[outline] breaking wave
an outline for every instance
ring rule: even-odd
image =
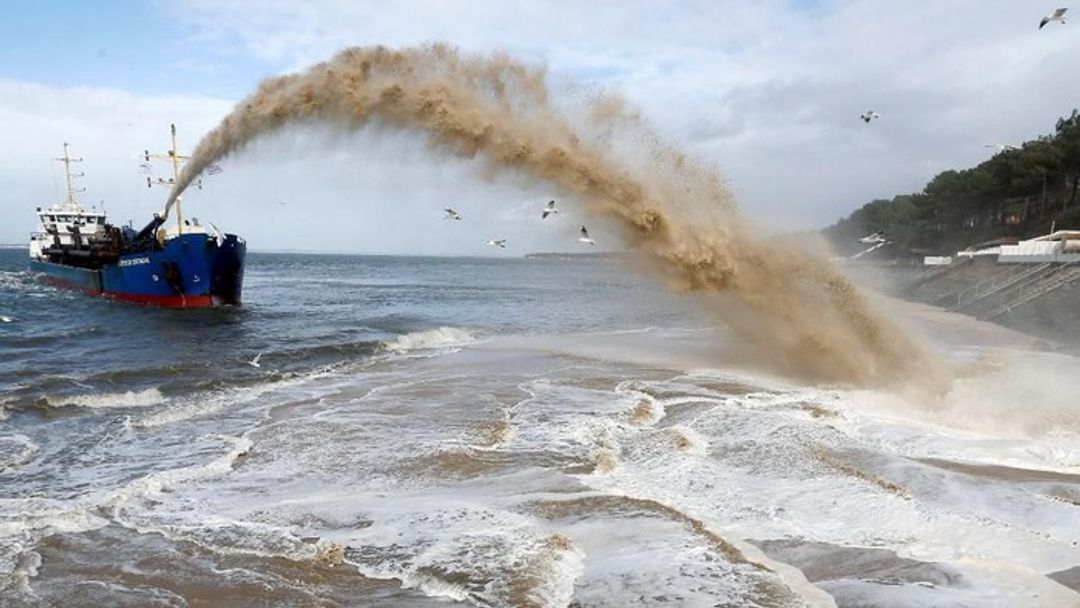
[[[46,402],[50,407],[81,407],[94,409],[117,408],[137,408],[154,406],[164,402],[165,398],[157,388],[150,388],[140,391],[129,391],[118,393],[98,393],[55,397],[51,396],[44,397]]]
[[[451,327],[441,327],[436,329],[409,333],[398,336],[383,343],[383,349],[388,352],[399,353],[413,351],[464,346],[475,341],[474,335],[465,330]]]

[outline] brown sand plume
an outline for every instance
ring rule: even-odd
[[[304,72],[266,80],[200,142],[169,198],[169,205],[206,167],[256,138],[295,122],[320,120],[352,130],[373,122],[426,134],[434,151],[483,160],[491,171],[515,171],[555,185],[584,203],[589,214],[605,217],[675,290],[711,294],[709,303],[737,331],[765,349],[784,369],[821,379],[871,385],[899,385],[941,376],[920,346],[873,314],[849,282],[824,259],[757,238],[740,217],[720,176],[663,142],[618,97],[602,96],[576,122],[551,102],[545,73],[501,55],[466,55],[444,44],[395,50],[379,47],[350,48]],[[612,151],[603,137],[621,129],[633,129],[639,153],[649,161],[633,163]]]

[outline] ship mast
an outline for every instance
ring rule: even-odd
[[[175,124],[171,124],[171,139],[172,147],[164,154],[151,154],[148,150],[144,150],[144,157],[147,162],[152,158],[167,160],[171,161],[173,175],[170,179],[158,178],[155,182],[147,176],[147,183],[148,187],[155,185],[163,185],[171,187],[177,183],[179,177],[180,167],[180,161],[189,159],[189,156],[184,156],[179,154],[177,146],[177,130]],[[181,201],[182,197],[178,196],[175,202],[177,225],[177,234],[183,234],[183,225],[181,207]],[[196,185],[201,189],[201,179]]]
[[[179,162],[176,135],[176,129],[175,124],[170,124],[171,130],[171,139],[172,147],[169,153],[172,161],[173,175],[173,184],[177,182],[179,175]],[[176,203],[176,213],[178,234],[182,234],[182,222],[181,197],[178,196]]]
[[[53,160],[59,161],[64,163],[66,183],[66,206],[70,208],[78,207],[74,197],[75,192],[82,192],[86,189],[74,189],[72,179],[85,176],[83,173],[72,175],[70,168],[71,163],[79,163],[83,162],[83,158],[71,158],[68,151],[69,144],[65,142],[63,145],[64,153],[62,157],[54,157]]]

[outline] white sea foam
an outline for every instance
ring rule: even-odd
[[[829,429],[840,422],[830,417],[820,421],[797,414],[800,401],[812,400],[813,394],[796,399],[772,400],[773,406],[788,402],[790,409],[762,410],[760,399],[749,399],[747,405],[755,411],[741,415],[728,405],[695,418],[691,427],[700,436],[711,438],[707,455],[696,450],[664,452],[645,429],[621,438],[623,466],[611,476],[588,479],[591,485],[658,500],[722,521],[740,534],[782,538],[789,535],[839,544],[887,546],[910,558],[933,561],[1011,560],[1018,565],[1026,563],[1033,585],[1040,571],[1080,559],[1071,531],[1079,522],[1068,506],[1027,493],[1021,488],[994,486],[943,473],[942,487],[926,486],[934,471],[901,461],[889,467],[904,466],[911,470],[883,468],[884,481],[875,466],[829,465],[834,470],[822,469],[816,458],[819,449],[850,449],[863,443],[861,432],[846,437]],[[890,489],[890,479],[912,484],[906,491],[914,497],[900,495],[904,486]],[[843,517],[822,516],[839,507]],[[883,445],[873,441],[865,446],[879,450]],[[979,571],[983,566],[969,564],[968,569]],[[843,506],[837,505],[837,496],[843,496]]]
[[[205,479],[228,472],[237,457],[251,447],[251,441],[245,438],[218,437],[230,447],[219,456],[207,462],[156,472],[134,480],[119,488],[73,500],[61,500],[41,498],[22,498],[0,499],[0,539],[25,537],[30,532],[78,532],[99,528],[108,522],[100,516],[99,507],[109,507],[114,513],[129,503],[154,496],[176,485]]]
[[[163,403],[165,399],[161,392],[156,388],[150,388],[140,391],[131,391],[112,393],[94,393],[66,396],[46,396],[46,402],[53,407],[81,407],[95,409],[120,408],[140,408],[153,406]]]
[[[38,498],[15,498],[13,499],[0,499],[0,539],[18,538],[31,531],[64,532],[78,532],[98,528],[105,524],[105,520],[93,512],[93,506],[85,501],[67,501]]]
[[[405,587],[416,587],[427,595],[460,601],[471,600],[478,605],[511,605],[516,594],[523,593],[537,606],[564,606],[572,595],[574,581],[581,570],[579,551],[566,541],[556,541],[530,518],[502,509],[482,505],[463,496],[419,494],[406,503],[400,495],[382,500],[372,496],[365,503],[365,514],[375,521],[370,527],[350,532],[338,542],[364,549],[349,560],[366,577],[399,579]],[[470,581],[464,585],[454,579]]]
[[[34,544],[43,537],[58,533],[74,534],[104,527],[111,521],[123,523],[122,513],[125,508],[181,484],[204,480],[228,471],[238,455],[251,447],[250,441],[244,438],[221,437],[230,447],[221,455],[208,462],[153,473],[128,483],[118,489],[96,492],[78,499],[66,500],[39,498],[20,498],[0,499],[0,593],[6,588],[21,594],[32,594],[28,580],[36,575]],[[101,507],[109,508],[112,517],[105,516]]]
[[[626,381],[611,392],[587,390],[553,380],[535,381],[521,386],[531,397],[515,406],[513,439],[505,449],[546,450],[581,459],[600,435],[620,461],[617,468],[581,476],[582,481],[598,489],[656,501],[714,524],[736,538],[803,538],[841,545],[890,547],[902,556],[923,561],[948,561],[973,577],[981,577],[992,590],[973,594],[958,588],[939,595],[965,602],[993,597],[993,563],[1009,563],[1016,586],[1025,581],[1045,595],[1034,605],[1051,605],[1062,598],[1060,585],[1045,580],[1041,572],[1064,568],[1080,559],[1074,532],[1080,520],[1070,505],[1010,484],[994,484],[909,461],[904,457],[982,452],[977,461],[1011,462],[1017,450],[1030,461],[1042,458],[1065,464],[1075,457],[1073,435],[1059,431],[1023,443],[992,435],[932,426],[917,419],[904,419],[894,410],[863,410],[850,392],[764,384],[749,378],[696,373],[666,381]],[[638,417],[635,424],[624,414],[645,395],[661,395],[648,404],[651,415]],[[718,380],[767,390],[745,394],[724,394],[725,387],[710,388]],[[840,455],[845,451],[864,450],[872,459],[850,464]],[[1001,587],[1002,596],[1019,601],[1022,596],[1016,589]]]
[[[156,427],[168,424],[172,424],[211,415],[226,407],[235,408],[256,402],[265,396],[287,389],[302,386],[311,381],[326,377],[334,373],[335,367],[323,367],[308,373],[270,382],[266,382],[247,387],[202,392],[173,401],[170,406],[149,413],[132,422],[132,426],[140,428]],[[274,403],[259,403],[267,407]],[[288,401],[287,395],[280,398]]]
[[[30,580],[36,577],[42,562],[40,554],[32,550],[28,550],[20,543],[0,541],[0,595],[7,596],[11,599],[19,599],[24,600],[29,604],[35,604],[37,597],[30,585]]]
[[[230,445],[229,449],[216,458],[208,462],[157,472],[135,480],[120,488],[113,491],[106,496],[102,504],[116,510],[132,500],[151,497],[174,485],[209,478],[229,472],[234,462],[239,455],[249,450],[252,444],[251,440],[245,437],[235,437],[219,436],[218,439]]]
[[[421,350],[461,347],[475,341],[473,334],[466,330],[452,327],[441,327],[436,329],[409,333],[398,336],[383,343],[383,347],[386,351],[398,353]]]
[[[17,433],[5,436],[0,436],[0,471],[8,470],[23,464],[29,460],[33,455],[39,451],[39,446],[33,442],[30,438],[22,434]],[[4,411],[0,408],[0,412]]]
[[[941,562],[965,577],[958,584],[936,588],[913,583],[838,577],[818,584],[866,605],[1068,605],[1069,592],[1042,575],[1080,562],[1075,533],[1080,521],[1074,505],[1039,493],[1042,487],[989,480],[925,464],[917,459],[935,456],[977,462],[1070,462],[1074,455],[1073,435],[1054,424],[1035,434],[1003,434],[988,426],[958,428],[879,402],[868,392],[799,387],[736,373],[696,369],[681,376],[604,361],[569,366],[560,358],[548,369],[534,357],[494,370],[467,367],[472,360],[490,362],[489,351],[464,352],[451,372],[437,359],[392,356],[397,352],[452,348],[461,340],[416,340],[419,331],[368,375],[339,374],[293,391],[309,378],[201,394],[144,415],[133,435],[187,432],[188,425],[143,431],[147,427],[227,411],[230,421],[257,425],[241,438],[212,438],[197,432],[199,459],[177,454],[187,466],[149,475],[80,504],[100,516],[100,504],[125,527],[192,542],[223,555],[240,554],[307,560],[337,554],[367,577],[395,579],[430,596],[483,605],[507,605],[524,590],[537,606],[622,606],[645,600],[690,606],[749,605],[761,582],[787,587],[811,605],[829,605],[796,568],[769,560],[739,539],[804,539],[808,542],[888,548],[904,558]],[[494,470],[462,468],[444,476],[427,459],[435,453],[468,451],[477,424],[494,420],[508,427],[480,458]],[[531,510],[532,501],[584,500],[604,505],[613,497],[628,498],[627,513],[566,509],[564,517]],[[717,548],[719,536],[771,572],[743,563]],[[617,465],[586,470],[581,466],[602,454]],[[659,508],[636,511],[632,501],[653,501]],[[263,414],[278,404],[290,405],[268,419]],[[54,524],[39,521],[42,535]]]
[[[37,498],[15,498],[11,499],[0,499],[0,605],[7,605],[2,598],[15,597],[34,605],[36,596],[30,585],[30,580],[37,576],[42,557],[32,547],[40,538],[57,533],[75,533],[103,527],[108,522],[91,511],[86,505],[76,501],[65,501]]]

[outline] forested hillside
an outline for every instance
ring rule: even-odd
[[[934,176],[921,192],[871,201],[824,231],[842,253],[860,249],[856,238],[872,232],[883,230],[899,251],[915,249],[937,254],[949,254],[974,244],[1005,236],[1027,237],[1046,233],[1055,221],[1058,228],[1080,228],[1080,199],[1080,115],[1075,109],[1070,116],[1058,120],[1053,134],[1001,150],[988,160],[972,168],[946,171]]]

